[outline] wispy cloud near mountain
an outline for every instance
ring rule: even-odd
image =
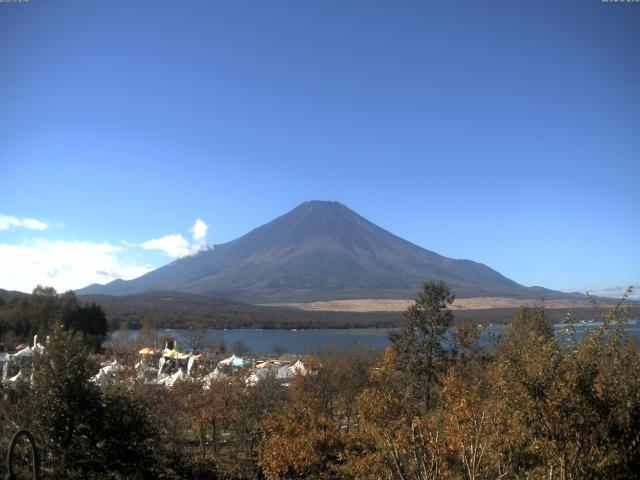
[[[192,234],[193,240],[199,244],[206,245],[206,238],[208,226],[205,222],[200,219],[197,219],[194,225],[190,230]]]
[[[173,234],[162,237],[149,240],[139,245],[146,250],[158,250],[163,252],[171,258],[180,258],[191,254],[190,243],[180,234]]]
[[[208,226],[204,221],[198,219],[190,230],[194,243],[189,242],[182,234],[173,234],[154,239],[144,242],[139,246],[146,250],[158,250],[163,252],[170,257],[176,259],[191,255],[208,248],[207,246],[206,237]]]

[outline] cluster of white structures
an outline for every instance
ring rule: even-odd
[[[245,376],[246,385],[254,385],[264,378],[272,377],[286,384],[290,378],[296,375],[304,375],[308,372],[302,361],[288,362],[277,360],[258,361],[246,359],[233,354],[229,357],[217,359],[207,355],[199,354],[185,354],[167,348],[155,354],[151,349],[145,348],[138,352],[140,359],[135,366],[136,376],[139,381],[150,384],[156,384],[169,387],[182,382],[198,382],[202,384],[203,388],[208,389],[212,382],[228,378],[233,371],[242,372]],[[94,380],[98,383],[115,381],[118,372],[124,368],[115,361],[105,364]],[[157,357],[157,366],[154,364]]]
[[[19,379],[25,379],[21,369],[16,374],[10,376],[10,372],[12,365],[17,364],[23,359],[29,359],[33,357],[34,353],[40,353],[44,352],[44,346],[38,342],[38,336],[35,334],[32,346],[26,345],[20,345],[15,353],[0,352],[0,370],[2,382],[16,383]]]
[[[209,389],[213,382],[229,378],[232,372],[245,374],[245,383],[249,386],[256,385],[260,380],[270,377],[280,381],[286,385],[291,378],[297,375],[306,375],[307,369],[302,361],[288,362],[277,360],[257,361],[244,359],[233,354],[216,362],[212,362],[201,355],[181,354],[173,350],[164,350],[161,355],[155,357],[149,349],[143,349],[138,353],[140,358],[135,365],[135,376],[137,381],[147,384],[154,384],[169,388],[179,383],[185,382],[200,383],[204,389]],[[100,385],[117,383],[120,375],[127,370],[125,366],[115,360],[103,363],[101,369],[91,380]]]
[[[135,365],[135,379],[140,382],[170,388],[179,383],[186,382],[198,382],[207,390],[214,381],[228,379],[233,372],[244,375],[247,387],[255,385],[265,378],[273,378],[280,381],[283,385],[288,385],[289,380],[296,375],[307,375],[307,369],[301,360],[290,362],[279,360],[256,361],[242,358],[235,355],[217,358],[202,354],[183,354],[174,349],[166,349],[156,352],[149,348],[144,348],[138,352],[138,360]],[[30,381],[20,370],[15,374],[10,375],[10,371],[15,369],[21,363],[21,359],[31,359],[34,352],[43,353],[44,347],[37,342],[37,335],[32,346],[25,346],[14,353],[0,353],[0,370],[2,374],[2,381],[14,383],[19,380]],[[90,380],[99,385],[113,384],[127,376],[128,367],[114,359],[103,363],[99,372]]]

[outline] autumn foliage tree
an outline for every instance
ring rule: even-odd
[[[640,358],[626,331],[625,313],[619,305],[604,316],[601,326],[580,339],[558,338],[551,334],[542,321],[545,312],[523,310],[516,316],[492,366],[490,372],[495,390],[494,400],[502,426],[498,448],[505,466],[512,475],[528,473],[550,478],[571,479],[594,478],[636,478],[639,455],[638,444],[640,428]],[[524,328],[524,325],[539,325],[537,329]]]
[[[449,353],[445,347],[445,335],[453,320],[453,316],[447,306],[455,300],[443,282],[429,282],[424,285],[415,302],[405,311],[406,325],[400,329],[389,333],[390,346],[378,369],[372,373],[370,383],[358,397],[361,425],[364,438],[360,440],[363,454],[352,459],[353,466],[363,477],[374,478],[424,479],[439,478],[445,470],[450,453],[441,433],[444,418],[437,408],[439,391],[448,367]]]

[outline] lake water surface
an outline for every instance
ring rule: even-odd
[[[173,329],[159,329],[156,333],[158,337],[174,337],[177,341],[177,349],[183,353],[209,346],[222,339],[229,349],[237,342],[242,342],[252,354],[270,354],[279,351],[300,354],[332,350],[348,350],[369,349],[382,350],[388,345],[388,329],[370,328],[356,328],[352,329],[307,329],[303,330],[259,329],[195,330]],[[488,328],[483,338],[483,343],[490,344],[503,332],[505,327],[497,325]],[[586,332],[595,328],[597,323],[575,324],[575,335],[578,339]],[[629,326],[629,331],[640,343],[640,324],[634,323]],[[568,335],[566,324],[558,324],[553,327],[561,334]],[[128,331],[128,339],[135,340],[138,335],[138,331]],[[121,332],[112,332],[109,340],[114,341]],[[163,344],[155,347],[160,349]]]

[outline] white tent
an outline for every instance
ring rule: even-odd
[[[205,390],[209,389],[212,382],[216,380],[221,379],[227,378],[227,375],[222,372],[217,368],[214,371],[204,376],[199,380],[203,383],[203,387]]]
[[[151,376],[152,376],[156,373],[156,369],[152,366],[149,365],[144,361],[141,360],[135,364],[136,376],[137,380],[141,380],[145,383],[149,383],[146,380]]]
[[[290,370],[290,366],[288,365],[284,365],[280,367],[279,367],[276,374],[276,379],[287,379],[292,377],[293,375],[291,371]]]
[[[108,375],[112,376],[121,371],[124,369],[124,366],[118,363],[116,359],[110,364],[106,365],[99,370],[101,371]]]
[[[95,383],[102,385],[103,384],[111,384],[115,383],[115,375],[120,371],[124,370],[124,366],[118,363],[116,358],[111,362],[106,362],[102,363],[102,367],[99,371],[91,380]]]
[[[192,356],[191,356],[188,361],[187,370],[187,375],[189,375],[191,370],[193,366],[194,361],[194,357]]]
[[[104,371],[104,369],[100,369],[100,371],[95,376],[91,378],[91,381],[99,385],[113,384],[116,380],[114,378]]]
[[[38,342],[38,335],[36,334],[33,339],[33,351],[35,351],[39,353],[43,353],[44,349],[44,346],[39,343]]]
[[[165,357],[164,356],[160,358],[158,367],[157,378],[158,382],[160,379],[160,377],[162,373],[163,366],[165,365],[166,361]]]
[[[307,371],[302,361],[298,360],[290,367],[289,368],[290,373],[294,375],[306,375]]]
[[[191,378],[181,368],[170,376],[166,378],[164,383],[166,387],[171,387],[178,383],[190,380]]]
[[[223,378],[227,378],[227,375],[224,373],[218,368],[215,369],[210,373],[204,376],[201,380],[204,381],[209,381],[218,379]]]
[[[219,364],[222,365],[231,365],[235,367],[241,367],[243,366],[245,362],[242,358],[238,357],[236,357],[234,353],[232,356],[220,361]]]
[[[31,347],[27,347],[23,349],[14,354],[13,353],[13,358],[17,358],[30,357],[33,355],[33,350]]]
[[[264,368],[262,369],[254,369],[252,373],[248,375],[245,381],[247,386],[252,386],[256,384],[261,380],[266,378],[270,376],[275,377],[276,375],[276,369],[270,369]]]
[[[248,375],[245,381],[246,386],[255,386],[260,380],[260,379],[256,373],[257,372],[253,372],[249,375]]]

